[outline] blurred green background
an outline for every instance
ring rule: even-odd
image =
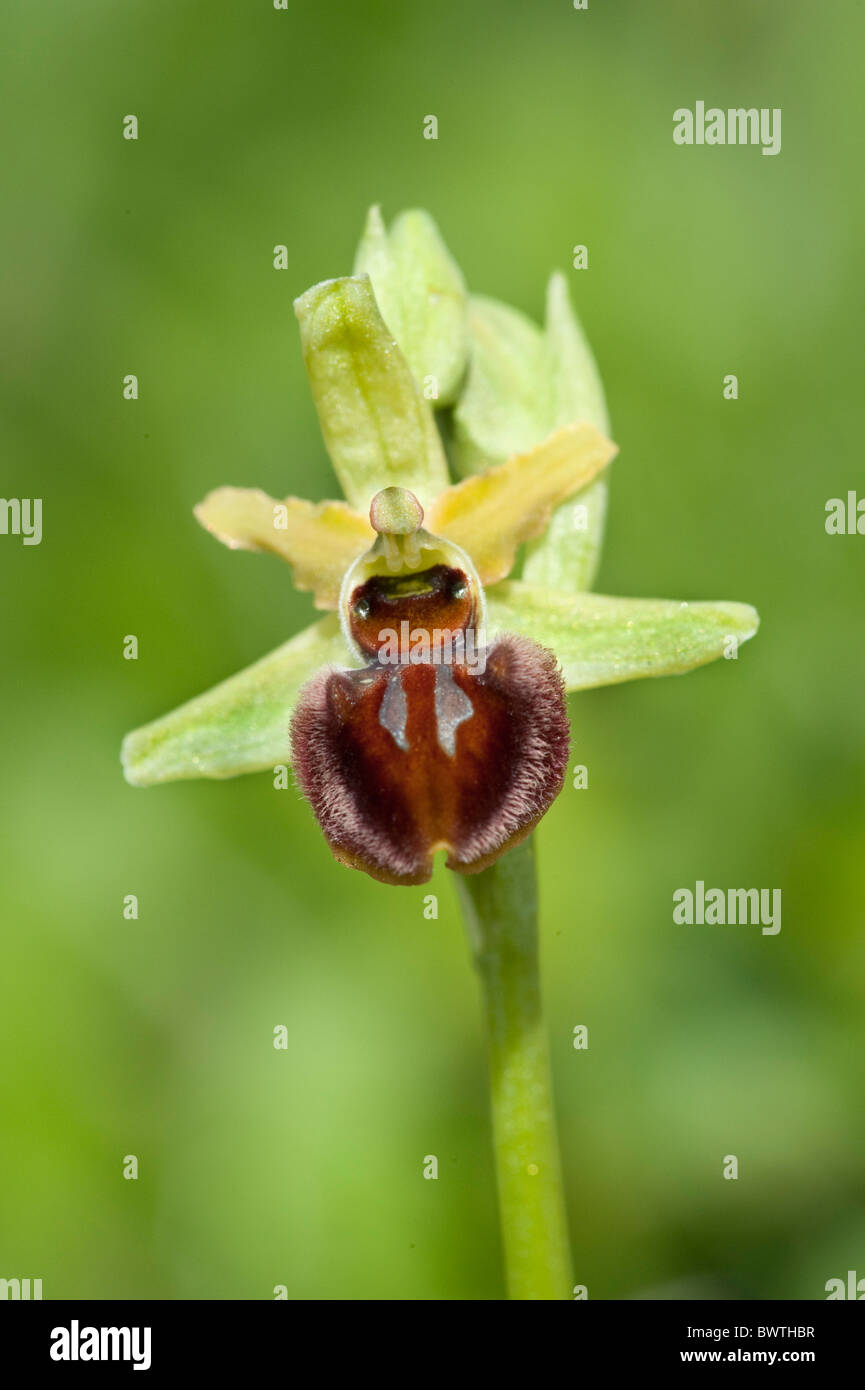
[[[309,4],[217,0],[47,0],[3,11],[2,494],[45,499],[42,545],[2,535],[2,882],[0,1276],[42,1277],[45,1297],[266,1299],[283,1283],[293,1299],[489,1299],[503,1296],[478,1001],[448,872],[438,870],[439,920],[423,919],[423,889],[392,890],[336,866],[300,797],[262,777],[131,790],[117,763],[121,734],[249,663],[306,623],[313,612],[277,559],[226,551],[195,525],[190,508],[212,487],[227,482],[317,498],[335,494],[302,364],[291,299],[314,281],[349,271],[366,206],[429,208],[473,287],[539,316],[548,271],[564,267],[601,367],[618,444],[601,592],[753,601],[764,626],[739,657],[684,677],[592,692],[573,699],[574,761],[589,766],[588,790],[566,789],[540,829],[544,979],[578,1280],[596,1297],[821,1298],[827,1278],[865,1271],[862,610],[865,538],[826,536],[825,500],[865,486],[861,444],[861,5],[764,0],[555,3]],[[700,879],[709,885],[782,887],[783,930],[673,926],[672,891]],[[783,108],[783,149],[674,147],[672,110],[695,103]],[[589,245],[589,270],[570,270],[573,244]],[[120,138],[126,113],[140,117],[138,143]],[[121,380],[139,374],[140,400],[124,402]],[[121,659],[126,633],[140,637],[140,660]],[[739,401],[721,399],[727,372],[739,375]],[[289,245],[289,270],[272,269],[274,244]],[[126,893],[140,896],[140,920],[122,918]],[[439,116],[438,142],[421,138],[425,114]],[[572,1049],[575,1024],[589,1026],[589,1051]],[[739,1157],[739,1181],[721,1179],[727,1153]],[[128,1153],[139,1156],[139,1181],[121,1177]],[[287,1025],[289,1050],[273,1050],[274,1025]],[[421,1177],[429,1153],[439,1156],[438,1182]]]

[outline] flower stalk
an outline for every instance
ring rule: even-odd
[[[546,1034],[541,1004],[537,918],[537,891],[534,845],[532,835],[480,874],[455,877],[475,965],[481,984],[490,1072],[492,1124],[501,1226],[508,1293],[513,1300],[563,1300],[571,1296],[572,1273]]]
[[[534,847],[529,834],[562,786],[569,748],[565,692],[687,671],[738,651],[757,631],[759,616],[748,604],[609,597],[592,592],[604,529],[608,466],[614,454],[601,379],[561,274],[550,278],[543,328],[506,304],[470,293],[429,214],[403,212],[388,230],[375,207],[371,209],[351,275],[318,283],[295,300],[305,364],[325,443],[344,496],[323,502],[271,497],[257,488],[218,486],[194,509],[198,521],[229,547],[275,554],[290,565],[296,583],[327,615],[251,666],[124,738],[124,776],[133,786],[278,770],[289,761],[337,860],[386,884],[426,883],[438,851],[448,851],[481,985],[490,1067],[494,1151],[509,1297],[519,1300],[570,1299],[573,1289],[547,1042],[541,1010]],[[479,631],[484,636],[482,668],[464,659],[443,662],[413,650],[418,633],[434,652],[466,650]],[[385,660],[391,638],[405,626],[411,635],[409,656]]]

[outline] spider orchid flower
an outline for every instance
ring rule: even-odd
[[[438,850],[459,873],[477,873],[530,833],[562,787],[568,760],[567,692],[643,677],[682,673],[736,649],[757,631],[757,613],[746,604],[604,597],[592,593],[606,509],[606,469],[615,454],[597,370],[559,274],[550,279],[544,331],[503,303],[467,295],[460,272],[426,213],[403,213],[387,232],[376,207],[369,216],[352,275],[315,285],[296,301],[304,358],[325,441],[344,497],[319,503],[226,486],[213,491],[194,509],[201,524],[230,547],[274,553],[290,564],[295,582],[327,615],[245,670],[132,734],[123,741],[123,765],[128,782],[140,786],[194,777],[226,778],[290,763],[337,859],[387,883],[414,884],[428,880]]]

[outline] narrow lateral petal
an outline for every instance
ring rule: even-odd
[[[293,497],[279,501],[256,489],[222,487],[210,493],[195,508],[196,519],[228,547],[275,553],[291,565],[296,588],[313,592],[316,608],[333,609],[337,607],[342,577],[353,561],[372,544],[374,533],[367,519],[344,502],[328,501],[317,504]]]
[[[593,481],[615,455],[617,447],[589,423],[582,422],[559,429],[538,445],[482,473],[475,474],[441,494],[426,512],[428,529],[451,540],[469,552],[483,583],[494,583],[510,572],[518,545],[543,531],[555,506]]]
[[[668,600],[614,598],[588,593],[566,596],[514,581],[500,584],[487,591],[489,632],[504,631],[524,633],[552,649],[559,659],[568,691],[612,684],[639,678],[683,673],[723,656],[732,656],[739,645],[755,635],[760,620],[754,607],[736,602],[680,602]]]
[[[351,665],[351,659],[337,619],[330,614],[251,666],[170,713],[126,736],[121,757],[126,780],[137,787],[175,780],[198,778],[225,778],[287,764],[290,754],[289,724],[298,691],[316,670],[326,664]]]

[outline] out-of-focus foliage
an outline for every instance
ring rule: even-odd
[[[824,502],[861,484],[859,77],[861,11],[843,0],[819,19],[804,0],[568,6],[348,3],[275,9],[223,0],[72,6],[51,0],[4,13],[3,496],[44,498],[43,544],[0,535],[3,666],[0,1275],[43,1278],[45,1297],[269,1298],[279,1283],[295,1298],[490,1298],[502,1294],[477,1001],[448,874],[437,875],[438,920],[424,919],[424,890],[390,890],[336,867],[305,805],[267,776],[137,791],[124,784],[116,756],[121,734],[268,652],[314,617],[279,560],[222,549],[194,523],[192,504],[224,482],[317,498],[336,495],[304,372],[292,299],[325,276],[347,274],[367,206],[429,208],[475,293],[500,297],[540,321],[549,269],[562,268],[601,369],[618,446],[598,588],[606,593],[747,600],[762,613],[760,640],[685,680],[644,681],[573,697],[574,762],[588,766],[588,789],[567,788],[540,830],[545,979],[577,1270],[591,1297],[821,1297],[825,1280],[863,1264],[861,1060],[865,1046],[862,589],[865,538],[825,535]],[[783,108],[783,150],[674,147],[671,112],[695,101]],[[783,930],[673,926],[672,892],[696,883],[783,888]],[[121,139],[125,114],[139,115],[139,141]],[[721,1179],[723,1156],[739,1156],[739,1181]],[[140,399],[121,399],[125,374],[139,375]],[[424,1155],[439,1156],[439,1181],[422,1179]],[[139,1181],[123,1181],[125,1154],[139,1156]],[[722,400],[725,374],[739,376],[739,400]],[[576,243],[589,246],[588,270],[570,268]],[[139,660],[121,659],[126,634],[139,636]],[[139,919],[123,920],[125,894],[139,895]],[[422,139],[426,114],[438,115],[438,141]],[[589,1026],[589,1051],[571,1047],[579,1023]],[[288,246],[288,270],[272,268],[276,244]]]

